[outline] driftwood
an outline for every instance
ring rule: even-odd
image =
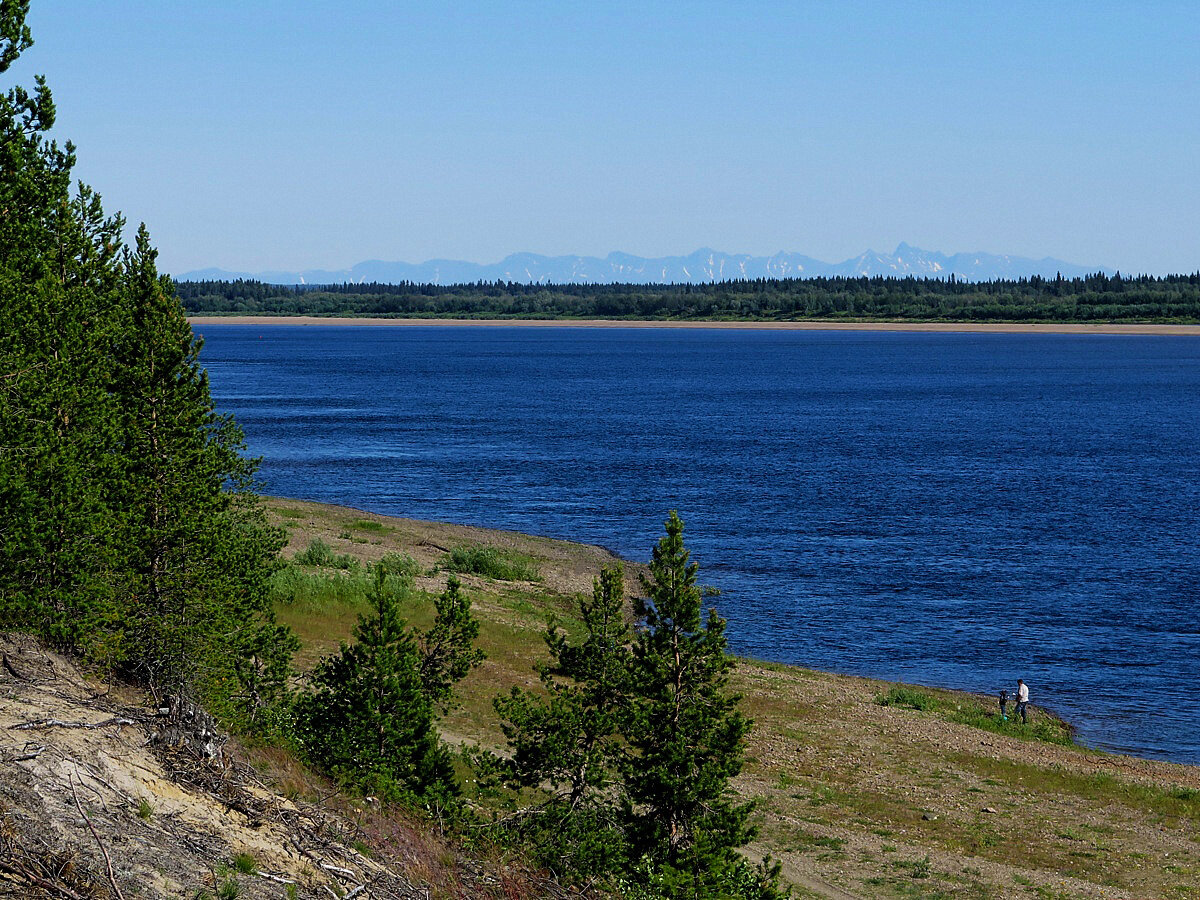
[[[52,718],[13,724],[8,727],[15,730],[37,730],[49,728],[82,729],[98,729],[108,727],[117,727],[136,724],[134,720],[122,717],[114,717],[99,723],[67,722]]]
[[[287,885],[295,884],[295,882],[279,876],[259,871],[255,873],[258,877],[277,883]]]
[[[323,869],[343,876],[352,879],[357,879],[358,876],[351,870],[322,862],[318,862],[318,865]]]

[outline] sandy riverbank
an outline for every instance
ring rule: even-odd
[[[852,900],[886,897],[939,896],[944,898],[1118,900],[1133,897],[1195,898],[1195,876],[1200,870],[1200,767],[1111,754],[1035,739],[1033,730],[1017,725],[987,728],[960,715],[980,701],[994,718],[993,698],[910,685],[923,707],[879,702],[896,684],[741,658],[730,682],[754,723],[746,749],[746,765],[733,784],[741,798],[756,800],[760,836],[750,852],[778,858],[799,896]],[[549,615],[569,629],[578,626],[576,596],[590,593],[593,576],[617,558],[598,547],[504,531],[397,518],[326,504],[277,498],[266,501],[272,522],[287,529],[289,558],[318,540],[366,565],[392,553],[412,557],[421,596],[435,595],[445,588],[444,556],[457,546],[477,545],[515,553],[536,569],[536,582],[498,581],[475,573],[458,573],[481,625],[479,641],[488,658],[457,687],[457,706],[438,723],[444,737],[456,744],[504,747],[492,698],[514,686],[537,690],[535,663],[547,659],[543,635]],[[347,638],[361,608],[352,603],[279,604],[279,616],[297,631],[303,644],[296,663],[305,670]],[[626,562],[627,585],[634,585],[640,565]],[[419,616],[419,605],[404,613]]]
[[[803,321],[797,322],[642,321],[589,319],[525,320],[493,320],[287,316],[200,316],[188,318],[191,325],[295,325],[407,326],[452,325],[546,327],[637,328],[679,328],[768,330],[937,332],[1089,334],[1200,335],[1200,324],[1166,324],[1048,323],[1044,324],[1004,323],[944,323]]]

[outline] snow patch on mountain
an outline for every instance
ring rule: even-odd
[[[257,273],[235,272],[212,268],[190,271],[176,277],[182,281],[221,280],[248,278],[275,284],[412,283],[452,284],[505,281],[540,284],[681,283],[708,283],[734,279],[845,277],[900,277],[957,278],[970,282],[1038,276],[1047,278],[1084,276],[1098,272],[1113,274],[1112,268],[1082,266],[1051,258],[1035,259],[979,252],[948,255],[901,243],[891,255],[870,250],[841,263],[828,263],[801,254],[782,251],[768,257],[726,253],[704,247],[686,256],[645,258],[615,251],[606,257],[564,256],[553,257],[530,253],[515,253],[493,264],[437,259],[415,264],[370,259],[345,270],[266,271]]]

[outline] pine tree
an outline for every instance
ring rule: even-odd
[[[420,653],[419,677],[426,697],[444,712],[448,710],[454,685],[485,659],[485,654],[473,645],[479,633],[479,622],[472,616],[470,600],[461,590],[461,584],[457,578],[450,576],[446,589],[435,601],[435,621],[429,630],[415,634]]]
[[[640,872],[662,897],[689,898],[774,895],[774,871],[768,868],[757,877],[735,850],[751,840],[755,831],[746,823],[754,804],[734,802],[729,781],[741,771],[749,720],[738,711],[739,697],[727,689],[733,662],[726,652],[723,621],[712,609],[702,623],[702,590],[697,583],[697,567],[683,545],[683,523],[673,511],[666,523],[666,533],[653,551],[649,575],[640,578],[645,597],[635,599],[635,613],[641,622],[633,646],[633,712],[626,735],[633,755],[626,777],[631,844],[643,851]]]
[[[387,799],[400,800],[423,796],[450,796],[455,790],[449,752],[441,745],[436,731],[434,704],[421,680],[421,650],[414,635],[399,614],[398,600],[386,585],[386,568],[378,565],[369,599],[374,613],[359,617],[353,645],[342,644],[340,652],[320,662],[313,674],[314,691],[297,702],[297,730],[306,753],[312,761],[331,774]]]
[[[71,194],[74,147],[46,140],[56,109],[42,77],[32,92],[16,86],[0,97],[0,625],[34,631],[53,643],[136,675],[160,693],[196,695],[232,713],[234,699],[250,719],[281,690],[295,638],[273,621],[265,589],[281,542],[252,491],[254,464],[242,458],[242,435],[231,421],[216,414],[183,310],[155,268],[155,255],[144,227],[132,251],[122,241],[123,218],[105,214],[99,195],[83,185]],[[31,43],[23,0],[0,0],[0,73]]]
[[[111,500],[104,487],[112,470],[113,402],[108,386],[119,271],[121,217],[105,217],[98,197],[85,187],[71,197],[71,173],[75,158],[70,143],[64,149],[43,137],[55,122],[55,106],[44,79],[38,76],[33,93],[15,85],[0,97],[0,620],[11,626],[31,627],[62,647],[83,650],[89,635],[111,620],[111,585],[103,575],[115,565],[111,541]],[[24,20],[29,3],[6,0],[0,3],[0,74],[33,42]]]
[[[504,768],[508,783],[515,787],[549,789],[550,796],[533,815],[518,819],[520,829],[543,863],[577,881],[607,875],[621,867],[626,859],[626,843],[619,812],[618,794],[625,753],[622,725],[629,698],[629,630],[624,617],[624,581],[621,567],[603,570],[594,582],[591,603],[581,598],[580,613],[584,628],[582,642],[574,643],[552,622],[545,636],[552,662],[538,667],[543,689],[539,694],[516,688],[493,701],[512,753]]]
[[[123,324],[114,352],[117,362],[114,392],[119,399],[119,441],[123,575],[119,660],[158,694],[193,696],[221,705],[236,699],[251,718],[281,692],[295,638],[275,624],[269,597],[269,578],[283,540],[280,531],[268,527],[252,489],[255,464],[242,456],[244,438],[234,422],[216,412],[198,356],[201,348],[174,297],[171,282],[159,276],[146,226],[139,228],[135,249],[125,254]]]

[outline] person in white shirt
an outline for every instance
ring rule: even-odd
[[[1018,684],[1016,696],[1016,713],[1019,713],[1023,724],[1027,724],[1027,708],[1029,701],[1029,690],[1027,685],[1022,679],[1018,679]]]

